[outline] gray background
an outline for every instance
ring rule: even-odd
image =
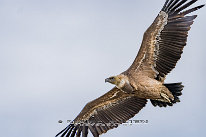
[[[152,22],[164,4],[165,0],[153,1],[149,0],[80,0],[20,0],[0,0],[0,122],[1,136],[6,137],[52,137],[67,125],[66,120],[72,120],[81,110],[86,103],[105,93],[114,86],[104,83],[104,79],[109,76],[118,74],[127,69],[133,61],[136,55],[142,40],[143,33]],[[137,115],[132,119],[140,119],[149,120],[149,124],[141,124],[129,126],[121,126],[117,129],[111,130],[106,134],[101,137],[114,137],[137,136],[148,137],[152,136],[165,137],[183,136],[192,137],[196,136],[201,137],[205,136],[206,132],[205,115],[206,115],[205,106],[206,87],[205,89],[206,49],[205,41],[206,7],[194,13],[199,15],[195,21],[189,34],[187,47],[185,47],[183,56],[173,72],[168,75],[166,82],[178,82],[182,81],[185,86],[181,102],[172,107],[164,108],[154,108],[149,101],[145,108]],[[196,5],[205,3],[205,1],[201,0]],[[63,120],[62,124],[57,123],[59,119]]]

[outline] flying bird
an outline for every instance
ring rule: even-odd
[[[187,40],[188,33],[194,20],[198,15],[187,15],[201,8],[205,5],[201,5],[193,8],[186,9],[198,0],[166,0],[165,4],[153,22],[144,34],[141,46],[135,59],[131,66],[125,71],[118,75],[107,78],[104,80],[116,86],[102,96],[86,104],[82,111],[79,114],[68,126],[55,136],[68,137],[81,137],[79,136],[87,137],[89,131],[96,137],[106,132],[111,129],[115,128],[120,124],[125,122],[136,115],[146,104],[149,99],[153,106],[165,107],[170,106],[180,101],[179,97],[182,93],[183,87],[182,83],[164,83],[167,74],[173,69],[180,58]]]

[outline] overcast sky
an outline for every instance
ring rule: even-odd
[[[164,4],[165,0],[158,0],[153,1],[149,0],[0,0],[0,111],[0,128],[2,137],[50,137],[54,136],[67,125],[66,120],[73,120],[78,114],[86,103],[96,98],[110,90],[114,86],[104,83],[104,79],[109,76],[118,74],[127,69],[133,61],[141,44],[143,33],[152,22]],[[205,42],[206,22],[206,7],[194,13],[199,15],[192,27],[189,33],[188,42],[181,59],[174,70],[168,76],[166,82],[182,82],[185,86],[181,99],[181,103],[176,104],[172,107],[164,108],[153,107],[149,101],[147,106],[137,115],[133,119],[139,119],[148,120],[149,124],[141,124],[129,126],[121,126],[106,133],[101,137],[119,137],[132,136],[149,137],[153,136],[164,137],[184,136],[191,137],[197,136],[204,137],[206,133],[205,126],[206,128],[205,118],[206,112],[205,108],[206,100],[205,74],[206,66],[206,46]],[[204,0],[199,0],[196,5],[206,3]],[[58,124],[58,120],[63,120],[62,124]]]

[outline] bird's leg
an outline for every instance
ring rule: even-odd
[[[167,100],[167,102],[171,103],[171,102],[168,96],[164,93],[160,93],[160,96],[164,98],[164,100]]]

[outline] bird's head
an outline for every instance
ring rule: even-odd
[[[110,77],[105,79],[105,82],[108,82],[117,86],[120,84],[121,80],[122,79],[118,76],[112,76]]]

